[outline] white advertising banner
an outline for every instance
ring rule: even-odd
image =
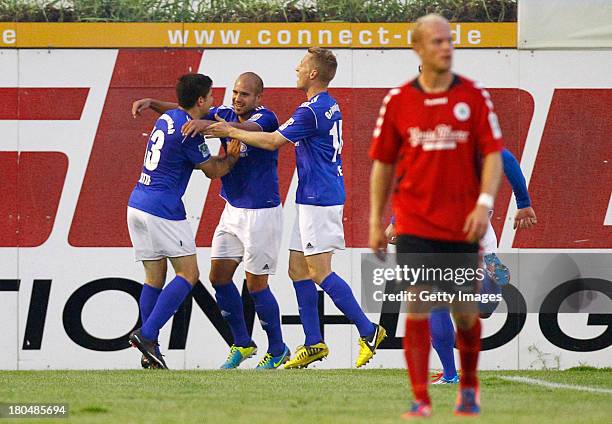
[[[603,48],[612,48],[612,3],[608,0],[550,0],[546,1],[536,0],[520,0],[518,6],[518,49],[552,49],[571,48],[580,49]]]
[[[0,50],[0,165],[2,205],[0,209],[0,369],[95,369],[138,368],[140,355],[127,344],[127,335],[137,324],[139,294],[144,273],[140,264],[134,262],[125,219],[127,199],[139,175],[147,136],[157,116],[150,110],[133,120],[130,109],[132,101],[146,96],[174,100],[174,83],[180,74],[197,71],[213,77],[215,104],[230,104],[233,81],[243,71],[257,72],[265,81],[264,102],[283,122],[305,98],[295,87],[295,68],[304,50],[30,50]],[[612,188],[611,151],[612,111],[612,55],[603,51],[523,51],[511,50],[457,50],[454,70],[489,87],[499,115],[507,146],[521,162],[539,222],[535,229],[516,233],[511,226],[516,207],[507,182],[503,182],[493,220],[502,254],[517,253],[519,261],[536,252],[563,256],[577,252],[597,255],[612,254],[612,224],[609,220]],[[361,255],[367,252],[368,181],[370,168],[367,150],[379,107],[386,91],[417,75],[418,59],[411,50],[337,50],[339,70],[330,90],[342,108],[344,123],[343,163],[347,192],[345,227],[347,249],[334,255],[333,269],[350,284],[358,299],[362,293]],[[522,315],[494,314],[484,321],[484,338],[490,338],[479,365],[484,369],[565,368],[582,364],[612,367],[612,322],[606,313],[541,313],[528,309]],[[221,318],[208,277],[211,237],[223,206],[218,184],[197,173],[192,176],[184,201],[196,238],[201,280],[177,315],[161,330],[160,343],[170,369],[218,368],[227,354],[231,334]],[[269,281],[281,309],[285,342],[293,349],[304,342],[294,290],[287,274],[289,237],[295,216],[296,172],[291,145],[280,152],[279,174],[283,211],[283,238],[277,274]],[[326,296],[320,309],[330,356],[318,368],[353,368],[358,349],[358,333]],[[384,322],[390,335],[369,367],[405,367],[401,346],[405,315],[368,311],[371,321]],[[267,342],[242,283],[244,272],[240,266],[234,280],[243,294],[247,321],[262,352]],[[604,279],[603,299],[612,302],[610,267],[580,265],[575,277]],[[209,147],[216,152],[220,143],[213,141]],[[433,367],[440,367],[432,353]],[[242,366],[256,366],[255,359]],[[512,283],[521,288],[518,276]]]

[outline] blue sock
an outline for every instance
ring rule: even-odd
[[[176,312],[192,289],[191,285],[187,280],[177,275],[161,292],[153,309],[148,318],[141,328],[142,336],[149,340],[157,340],[160,330],[165,324]]]
[[[234,340],[235,346],[246,347],[251,343],[251,337],[248,333],[244,316],[242,299],[238,290],[233,282],[220,285],[214,285],[216,299],[222,315],[230,327]]]
[[[263,329],[267,332],[269,345],[268,352],[274,356],[280,355],[284,352],[285,346],[282,336],[279,306],[269,287],[259,291],[250,293],[254,301],[256,311]]]
[[[455,331],[451,319],[450,312],[445,309],[435,309],[431,311],[430,320],[430,328],[432,344],[442,362],[444,379],[453,379],[457,374],[454,357]]]
[[[156,288],[149,285],[145,283],[142,289],[139,302],[140,310],[141,322],[144,324],[147,320],[153,309],[162,290],[161,288]]]
[[[367,318],[354,296],[348,284],[343,279],[333,272],[326,277],[320,285],[323,290],[329,295],[334,303],[348,319],[355,323],[357,327],[361,337],[366,337],[372,335],[376,330],[374,324]]]
[[[298,304],[300,317],[305,336],[305,345],[307,346],[316,344],[322,342],[323,338],[321,332],[318,311],[318,293],[315,284],[312,280],[301,280],[293,282]]]

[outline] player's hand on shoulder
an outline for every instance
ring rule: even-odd
[[[210,125],[210,121],[193,119],[186,122],[181,128],[181,132],[183,136],[191,136],[192,138],[201,133]]]
[[[535,212],[531,206],[526,208],[518,209],[515,215],[513,227],[515,229],[527,229],[531,228],[537,224],[537,218]]]
[[[466,235],[466,241],[470,243],[477,243],[485,234],[488,226],[489,218],[489,210],[486,206],[480,205],[476,205],[474,209],[468,215],[465,222],[463,230]]]
[[[237,140],[233,139],[227,145],[227,155],[236,159],[238,159],[240,155],[241,146],[241,142]]]
[[[226,121],[221,121],[216,123],[209,126],[204,132],[205,135],[209,135],[215,137],[228,137],[231,127]]]
[[[133,118],[140,116],[143,111],[151,107],[151,99],[149,98],[143,98],[145,99],[140,99],[133,102],[132,107],[132,112]]]

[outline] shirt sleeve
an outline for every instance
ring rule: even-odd
[[[493,102],[490,95],[487,90],[483,88],[479,88],[475,103],[475,109],[474,132],[478,145],[478,149],[483,157],[491,153],[501,151],[503,142],[502,134],[497,115],[494,110]]]
[[[277,131],[285,138],[292,143],[295,143],[302,139],[316,135],[317,126],[316,117],[314,111],[310,108],[306,106],[300,106],[295,112],[292,117],[279,127]]]
[[[208,147],[204,138],[200,135],[194,137],[187,136],[183,141],[182,144],[183,151],[188,159],[194,166],[202,163],[208,161],[211,157],[210,151]]]
[[[395,122],[395,116],[397,112],[398,104],[398,99],[397,95],[401,91],[398,89],[392,89],[384,99],[380,109],[379,114],[373,134],[369,154],[370,158],[388,164],[393,164],[397,161],[402,143],[402,138],[397,130]]]
[[[515,196],[518,209],[526,208],[531,206],[531,201],[525,179],[518,162],[514,155],[508,150],[504,148],[502,151],[503,166],[505,175],[512,187],[513,192]]]
[[[249,122],[253,122],[260,126],[263,132],[273,132],[277,130],[279,126],[278,121],[275,114],[268,110],[263,110],[261,111],[256,111],[248,120]]]

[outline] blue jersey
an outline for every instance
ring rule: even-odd
[[[342,116],[337,102],[326,92],[322,92],[300,106],[288,121],[279,128],[279,133],[296,146],[296,161],[299,181],[296,196],[296,203],[321,206],[343,205],[345,201],[345,192],[342,171],[341,151],[342,147]]]
[[[228,174],[222,177],[221,196],[234,207],[252,209],[268,208],[278,206],[280,201],[277,166],[278,162],[278,152],[266,150],[250,146],[242,143],[241,148],[240,159]],[[257,107],[248,121],[258,124],[264,132],[274,132],[278,127],[278,121],[276,115],[271,111],[262,106]],[[217,114],[227,122],[239,122],[238,116],[232,107],[226,106],[211,108],[206,119],[215,120],[214,115]],[[221,141],[225,150],[229,139],[223,137]]]
[[[182,109],[174,109],[165,113],[157,120],[149,138],[145,155],[145,159],[140,178],[129,199],[128,206],[138,209],[159,217],[171,220],[180,220],[187,219],[182,199],[193,170],[195,166],[210,159],[211,155],[203,137],[199,135],[195,137],[182,137],[181,132],[181,127],[192,118]]]

